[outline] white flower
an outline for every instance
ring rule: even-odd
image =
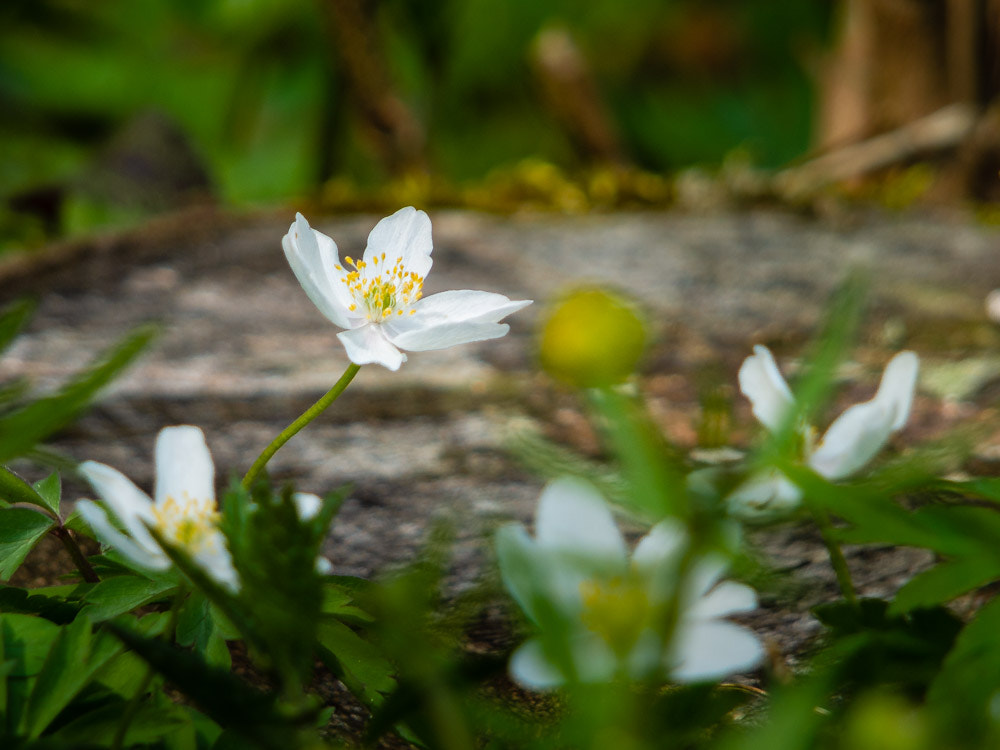
[[[814,443],[812,427],[802,428],[803,459],[813,470],[827,479],[836,480],[850,476],[865,466],[884,445],[892,433],[901,429],[908,419],[914,394],[919,363],[916,353],[906,351],[895,354],[886,367],[877,392],[871,400],[849,407],[830,426],[818,443]],[[754,416],[771,431],[777,430],[796,406],[791,391],[778,370],[772,354],[766,347],[758,345],[742,365],[738,377],[741,390],[751,402]],[[752,477],[729,496],[729,507],[736,514],[749,515],[793,508],[801,498],[800,489],[777,470],[767,470]]]
[[[431,223],[426,213],[408,206],[381,220],[371,232],[362,259],[356,260],[347,255],[341,263],[335,241],[312,228],[300,213],[282,240],[285,255],[302,288],[324,316],[345,331],[338,334],[350,360],[358,365],[377,363],[395,371],[407,357],[399,350],[422,351],[442,349],[464,343],[502,337],[510,328],[499,320],[530,304],[531,300],[513,301],[500,294],[467,290],[448,291],[422,298],[423,283],[432,265]]]
[[[123,534],[110,520],[104,509],[90,500],[81,500],[76,504],[80,514],[104,544],[111,546],[132,563],[149,571],[161,571],[170,567],[172,562],[147,529],[154,528],[166,541],[183,549],[214,579],[233,591],[238,590],[239,582],[224,536],[216,525],[219,518],[214,485],[214,466],[202,431],[193,425],[163,428],[157,437],[155,453],[156,474],[155,501],[115,468],[92,461],[85,462],[78,468],[128,534]]]
[[[581,682],[600,682],[623,676],[637,680],[665,675],[683,682],[712,680],[755,667],[763,658],[763,647],[750,631],[720,618],[732,613],[752,610],[757,606],[755,593],[749,587],[733,582],[718,583],[726,565],[713,555],[698,560],[678,597],[679,611],[671,642],[666,644],[667,609],[677,590],[679,564],[688,540],[682,524],[671,519],[658,524],[637,545],[630,561],[622,537],[603,498],[589,483],[567,477],[551,483],[543,492],[536,513],[534,540],[519,523],[505,526],[497,532],[497,554],[504,584],[529,618],[544,632],[521,645],[511,657],[510,670],[514,679],[528,688],[545,689],[567,682],[572,671]],[[561,628],[568,631],[562,660],[552,655],[553,638],[546,639],[544,630]]]

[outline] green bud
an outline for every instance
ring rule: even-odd
[[[553,377],[576,387],[604,387],[622,382],[634,371],[645,347],[646,339],[645,325],[634,305],[621,297],[599,288],[586,288],[572,292],[557,303],[543,324],[540,337],[540,358],[542,367]]]

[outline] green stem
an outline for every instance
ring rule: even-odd
[[[78,571],[86,582],[91,583],[96,583],[100,581],[100,578],[83,553],[71,531],[60,524],[53,528],[51,533],[57,537],[70,555],[77,567]]]
[[[352,363],[333,387],[279,434],[258,457],[244,477],[241,483],[245,489],[249,489],[272,457],[285,443],[312,421],[335,401],[351,382],[360,369],[359,365]]]
[[[834,530],[826,509],[810,505],[811,512],[818,527],[827,550],[841,591],[846,601],[854,607],[858,607],[858,600],[847,563],[842,551],[834,536]]]

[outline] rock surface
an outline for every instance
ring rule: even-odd
[[[774,211],[701,216],[669,214],[510,218],[433,211],[435,250],[426,293],[452,288],[486,289],[538,302],[510,318],[511,334],[504,339],[414,355],[397,374],[366,366],[338,404],[278,453],[270,466],[274,477],[321,494],[346,484],[352,487],[326,549],[338,573],[372,576],[410,558],[435,518],[451,518],[458,531],[454,584],[458,589],[475,579],[483,561],[483,532],[500,519],[529,520],[542,483],[509,459],[503,437],[513,421],[537,423],[545,433],[583,450],[594,449],[575,397],[559,390],[535,372],[532,331],[548,299],[573,283],[592,281],[622,289],[642,301],[658,335],[641,380],[667,433],[686,448],[695,447],[699,377],[710,371],[736,405],[735,440],[746,441],[754,430],[747,406],[733,395],[736,369],[752,343],[768,342],[781,354],[796,355],[815,328],[830,294],[849,270],[861,268],[871,276],[874,303],[844,398],[867,398],[890,348],[916,347],[928,362],[995,351],[1000,340],[986,318],[982,299],[1000,283],[1000,232],[929,217],[875,217],[837,227]],[[13,261],[0,268],[0,302],[35,293],[41,300],[35,319],[0,362],[0,379],[27,375],[43,388],[55,385],[136,324],[157,320],[164,330],[153,350],[110,389],[98,406],[51,444],[76,460],[96,459],[123,469],[141,485],[151,485],[154,434],[165,425],[190,422],[204,427],[221,479],[242,472],[270,438],[331,385],[348,365],[335,331],[303,295],[283,257],[279,244],[289,219],[193,213],[119,236],[52,249],[30,262]],[[833,574],[812,531],[795,526],[763,538],[779,563],[820,586],[798,603],[780,602],[750,620],[791,652],[802,646],[815,630],[803,608],[833,593]],[[864,593],[888,594],[929,558],[909,551],[852,550],[849,556]],[[971,410],[924,394],[899,445],[935,432]],[[359,255],[377,216],[316,220],[315,225],[336,239],[343,254]]]

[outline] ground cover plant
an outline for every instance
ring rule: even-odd
[[[440,526],[410,565],[377,582],[342,576],[320,552],[345,491],[320,497],[271,483],[266,464],[289,439],[309,440],[308,425],[337,400],[362,367],[403,368],[407,352],[430,351],[506,335],[505,318],[531,303],[486,291],[458,290],[422,297],[423,281],[432,268],[431,220],[421,211],[406,207],[377,224],[360,259],[348,256],[299,214],[281,243],[292,271],[320,313],[335,325],[351,365],[332,389],[245,462],[244,476],[216,477],[208,437],[195,425],[164,425],[154,447],[157,480],[149,495],[128,480],[129,468],[88,461],[60,466],[91,485],[89,498],[62,498],[59,472],[31,485],[7,468],[0,471],[0,578],[8,580],[46,534],[60,540],[75,572],[56,585],[29,589],[0,585],[0,744],[14,748],[308,748],[349,743],[432,747],[819,748],[979,748],[1000,741],[1000,607],[992,600],[964,619],[947,605],[1000,579],[1000,482],[990,477],[959,481],[943,477],[941,455],[961,455],[967,436],[890,453],[885,444],[907,421],[919,368],[918,353],[903,351],[890,358],[874,396],[838,415],[821,436],[817,430],[863,311],[863,287],[853,280],[842,288],[791,386],[768,349],[757,347],[734,376],[765,430],[742,461],[721,463],[686,456],[669,444],[649,416],[633,377],[643,350],[646,326],[630,302],[607,290],[585,288],[553,304],[539,333],[540,363],[547,373],[578,393],[606,446],[602,461],[571,455],[560,446],[537,443],[531,449],[538,468],[553,478],[540,495],[533,525],[501,524],[491,541],[494,574],[472,595],[447,591],[448,529]],[[748,527],[804,520],[818,527],[842,595],[814,610],[824,633],[796,673],[785,672],[740,615],[758,608],[759,590],[781,575],[756,558],[746,540]],[[42,445],[154,339],[154,331],[140,330],[118,344],[53,396],[34,396],[26,383],[7,384],[0,394],[0,461],[58,462]],[[885,600],[858,597],[841,549],[844,543],[913,546],[934,551],[936,562]],[[363,739],[340,738],[326,731],[331,710],[312,689],[317,668],[335,675],[370,712]],[[486,654],[464,648],[466,629],[483,601],[503,601],[510,618],[510,649]],[[31,313],[22,303],[0,315],[0,344],[8,346]]]

